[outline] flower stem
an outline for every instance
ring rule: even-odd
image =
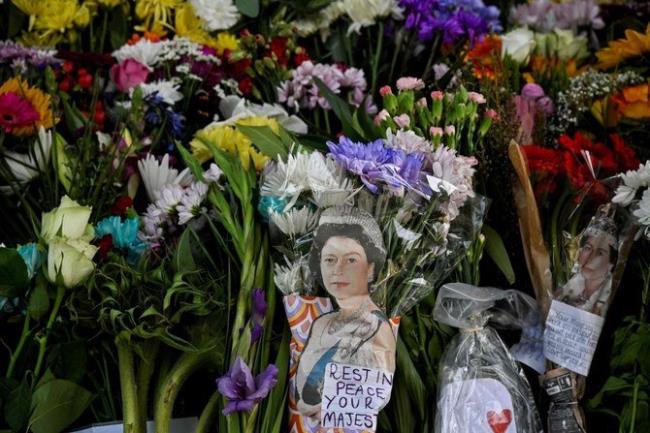
[[[218,391],[215,391],[204,408],[201,414],[196,428],[195,433],[208,433],[211,426],[217,414],[217,410],[219,401],[221,397]]]
[[[149,390],[151,381],[155,368],[156,359],[158,355],[160,344],[159,340],[152,339],[146,341],[143,351],[143,359],[139,366],[137,373],[137,400],[139,407],[140,418],[145,422],[148,418],[147,414],[148,412]]]
[[[50,316],[47,323],[44,336],[39,339],[39,349],[36,366],[34,372],[34,377],[39,378],[41,372],[48,340],[50,333],[64,297],[66,289],[62,286],[57,286],[57,291],[54,305],[50,313]]]
[[[183,353],[167,376],[164,382],[156,401],[154,409],[155,433],[169,433],[171,419],[175,402],[179,392],[185,382],[192,374],[206,363],[212,362],[216,365],[216,361],[213,361],[214,355],[209,351],[204,352],[191,352]]]
[[[118,356],[120,382],[122,402],[123,429],[124,433],[140,433],[145,431],[145,421],[139,412],[138,393],[135,370],[134,352],[128,340],[120,335],[118,335],[115,340]]]
[[[18,344],[14,352],[12,353],[8,367],[5,377],[9,379],[13,376],[13,372],[15,368],[16,363],[22,352],[24,348],[26,342],[31,333],[29,329],[30,319],[30,315],[31,314],[27,313],[23,324],[23,328],[21,334]]]

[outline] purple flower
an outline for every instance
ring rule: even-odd
[[[260,374],[254,378],[250,369],[240,357],[237,358],[227,373],[216,381],[218,390],[228,401],[223,411],[223,415],[228,415],[234,412],[250,412],[254,406],[266,397],[277,382],[278,369],[275,365],[271,364]]]
[[[263,329],[263,324],[267,309],[267,304],[265,299],[264,290],[255,287],[252,292],[252,313],[253,311],[252,319],[251,342],[254,343],[258,341],[262,337]]]
[[[384,141],[380,139],[367,143],[354,142],[346,137],[341,136],[338,143],[327,142],[331,155],[337,163],[348,171],[359,176],[361,180],[371,192],[378,193],[381,184],[396,188],[404,187],[419,190],[422,169],[423,155],[417,152],[407,154],[404,150],[385,146]]]

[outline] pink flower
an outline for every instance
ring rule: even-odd
[[[434,127],[432,126],[429,131],[430,131],[431,135],[435,137],[437,136],[439,137],[443,135],[444,133],[443,129],[439,127]]]
[[[407,128],[410,124],[410,117],[406,114],[402,114],[393,118],[398,127],[403,128]]]
[[[126,92],[132,88],[144,82],[148,76],[149,70],[146,66],[131,58],[129,58],[119,64],[114,65],[110,70],[110,78],[115,84],[117,89],[122,92]]]
[[[485,111],[485,116],[493,120],[497,120],[499,116],[498,117],[498,113],[493,109],[489,109]]]
[[[426,98],[422,97],[416,102],[417,106],[423,108],[427,108],[428,104]]]
[[[434,100],[442,100],[444,97],[444,93],[441,91],[435,91],[431,92],[431,98]]]
[[[388,111],[384,109],[383,109],[375,116],[374,121],[375,125],[379,126],[382,122],[390,118],[390,115]]]
[[[468,96],[470,101],[474,102],[479,105],[482,104],[486,103],[486,99],[485,98],[482,94],[475,92],[468,92]]]
[[[413,77],[402,77],[397,80],[396,85],[399,90],[419,90],[424,88],[424,83],[421,79]]]
[[[547,96],[543,96],[536,101],[536,107],[547,115],[549,115],[553,114],[554,110],[554,105],[552,100]]]
[[[384,85],[386,86],[382,86],[379,91],[381,96],[384,97],[385,95],[392,94],[392,90],[390,86],[388,85]]]
[[[28,100],[13,92],[8,92],[0,95],[0,127],[8,133],[15,129],[33,126],[36,122],[40,120],[40,114],[32,104]]]
[[[449,125],[445,127],[444,130],[447,135],[454,135],[456,131],[454,125]]]
[[[522,90],[521,95],[528,99],[532,99],[534,100],[544,96],[545,94],[543,89],[540,85],[533,83],[529,83],[524,86]]]

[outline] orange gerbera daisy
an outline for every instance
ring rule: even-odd
[[[39,89],[31,86],[25,81],[20,78],[16,77],[8,80],[0,86],[0,126],[7,132],[17,136],[26,136],[34,134],[39,127],[50,128],[54,125],[54,119],[51,107],[51,97]]]
[[[490,35],[485,37],[472,48],[466,55],[466,60],[473,66],[472,71],[474,76],[479,79],[486,78],[493,80],[498,76],[501,68],[501,50],[502,42],[500,37],[496,35]]]
[[[610,42],[608,47],[602,49],[596,53],[599,61],[596,66],[601,69],[608,69],[616,66],[626,60],[635,57],[643,55],[650,52],[650,25],[649,23],[644,34],[629,29],[625,31],[625,38],[620,39]]]

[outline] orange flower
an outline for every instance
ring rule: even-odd
[[[493,80],[500,74],[501,64],[501,50],[502,42],[500,37],[496,35],[490,35],[485,37],[475,45],[473,49],[468,52],[465,60],[472,64],[473,68],[472,70],[475,77],[479,79],[486,78]]]
[[[650,119],[650,101],[649,94],[650,86],[648,83],[629,87],[612,96],[601,99],[594,102],[591,108],[591,112],[600,123],[607,127],[615,127],[622,118],[638,120]]]
[[[650,24],[648,24],[645,33],[640,33],[629,29],[625,31],[625,38],[620,39],[610,42],[608,47],[602,49],[596,53],[599,61],[596,66],[600,69],[608,69],[616,66],[626,60],[635,57],[643,55],[650,52]]]

